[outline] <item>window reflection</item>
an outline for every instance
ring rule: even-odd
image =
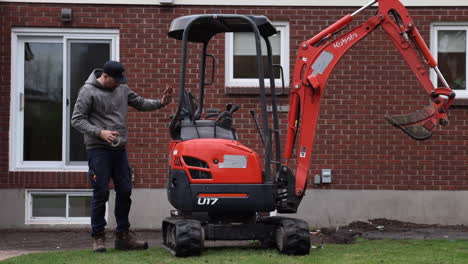
[[[35,217],[66,217],[66,194],[36,194],[32,196],[33,205],[32,216]]]
[[[24,140],[23,159],[29,161],[39,160],[42,161],[57,161],[62,160],[62,131],[63,73],[62,43],[25,43],[24,80]]]
[[[91,207],[91,196],[69,196],[69,217],[90,217]]]
[[[241,32],[237,33],[234,33],[234,54],[233,63],[234,69],[233,78],[258,78],[258,73],[254,35],[255,34],[248,32]],[[281,46],[280,44],[281,36],[279,32],[269,38],[272,49],[273,64],[280,64]],[[270,75],[269,70],[269,63],[267,55],[267,51],[265,42],[261,37],[261,45],[264,70],[264,77],[268,79]],[[279,70],[275,70],[275,78],[280,78]]]
[[[439,68],[446,79],[451,88],[457,90],[466,90],[466,30],[438,30],[438,60]],[[438,87],[443,85],[439,82]]]

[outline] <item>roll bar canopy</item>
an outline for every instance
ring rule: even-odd
[[[252,26],[244,20],[239,18],[239,15],[219,14],[212,14],[208,15],[193,15],[180,17],[173,20],[169,29],[168,36],[178,40],[182,40],[183,34],[186,29],[190,25],[188,41],[206,43],[215,35],[219,33],[232,32],[252,32]],[[267,17],[263,16],[246,16],[256,25],[262,37],[268,37],[278,33]]]

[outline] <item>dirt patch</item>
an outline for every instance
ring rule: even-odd
[[[345,226],[341,226],[336,228],[324,228],[311,232],[312,244],[316,246],[320,246],[327,243],[334,244],[348,244],[354,242],[356,238],[375,239],[446,239],[451,240],[468,239],[468,227],[463,225],[444,226],[436,225],[420,224],[382,218],[378,218],[367,221],[355,221]]]
[[[6,230],[0,230],[1,237],[0,242],[0,261],[12,257],[35,252],[45,252],[70,250],[87,249],[91,250],[92,246],[92,238],[88,229],[47,230],[43,229],[31,230],[17,229],[8,229]],[[138,239],[147,241],[150,247],[159,247],[161,244],[161,232],[153,230],[137,230],[136,234]],[[109,248],[113,248],[115,236],[110,230],[106,234],[106,246]]]
[[[92,246],[92,238],[89,231],[84,229],[70,230],[9,230],[0,230],[2,237],[0,240],[0,251],[13,250],[42,251],[55,251],[77,249],[90,249]],[[161,243],[161,234],[159,231],[151,230],[139,230],[136,233],[138,239],[148,241],[150,246],[159,246]],[[113,247],[113,243],[115,238],[113,232],[106,232],[106,243],[108,247]]]

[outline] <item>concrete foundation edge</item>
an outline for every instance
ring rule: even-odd
[[[311,227],[334,227],[344,225],[357,220],[365,221],[376,218],[385,218],[416,223],[450,225],[463,224],[468,226],[468,202],[468,191],[405,191],[383,190],[337,190],[333,189],[325,190],[312,189],[308,190],[300,206],[297,214],[288,216],[305,219]],[[134,189],[132,196],[132,207],[130,217],[132,228],[139,229],[160,229],[162,220],[170,214],[172,207],[167,200],[166,189]],[[2,215],[0,219],[0,229],[33,229],[54,228],[58,229],[79,228],[89,228],[88,224],[80,225],[25,224],[25,189],[0,189],[0,211]],[[109,200],[108,213],[108,229],[112,230],[116,226],[113,214],[115,194],[112,190]]]

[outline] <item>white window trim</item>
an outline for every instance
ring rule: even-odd
[[[468,38],[468,23],[452,22],[438,22],[434,23],[431,23],[431,42],[430,44],[431,52],[437,61],[438,47],[437,32],[440,30],[465,30]],[[468,84],[465,91],[458,90],[454,90],[456,94],[456,99],[468,99]],[[437,76],[434,71],[431,71],[430,75],[433,85],[437,88]],[[466,71],[465,75],[468,80],[468,39],[467,37],[466,46],[466,55],[467,53],[466,60]]]
[[[68,217],[69,206],[69,202],[68,197],[73,196],[92,196],[92,190],[88,189],[68,189],[64,190],[54,189],[26,189],[25,194],[25,225],[45,224],[49,225],[64,224],[90,224],[92,218],[88,217]],[[32,194],[61,194],[66,195],[66,213],[67,217],[32,217]],[[108,203],[106,203],[106,207],[105,218],[107,222],[108,216]]]
[[[237,79],[233,77],[233,51],[233,33],[225,33],[225,87],[259,87],[259,83],[258,79]],[[289,86],[290,51],[290,47],[289,43],[290,39],[289,34],[289,22],[271,22],[281,33],[281,48],[280,63],[283,68],[283,72],[285,87]],[[279,79],[275,79],[275,87],[279,89],[282,85],[282,81]],[[270,87],[270,83],[269,78],[265,78],[265,87]]]
[[[88,169],[86,162],[79,164],[73,164],[67,165],[68,131],[67,123],[68,115],[64,114],[62,125],[62,133],[63,137],[62,142],[62,161],[23,161],[23,120],[20,118],[17,110],[20,106],[20,93],[24,94],[21,77],[23,73],[19,68],[21,56],[17,56],[19,51],[20,38],[29,38],[36,37],[39,39],[51,39],[55,40],[61,37],[64,47],[69,45],[70,41],[91,40],[96,41],[111,40],[111,58],[115,60],[119,60],[119,30],[115,29],[72,29],[50,28],[12,28],[11,39],[11,80],[10,109],[9,150],[9,171],[78,171],[82,172]],[[68,47],[63,49],[63,56],[64,62],[63,67],[63,88],[67,87],[69,79],[67,60]],[[63,100],[65,103],[69,96],[67,91],[63,91]],[[63,113],[67,113],[66,104],[63,104]]]

